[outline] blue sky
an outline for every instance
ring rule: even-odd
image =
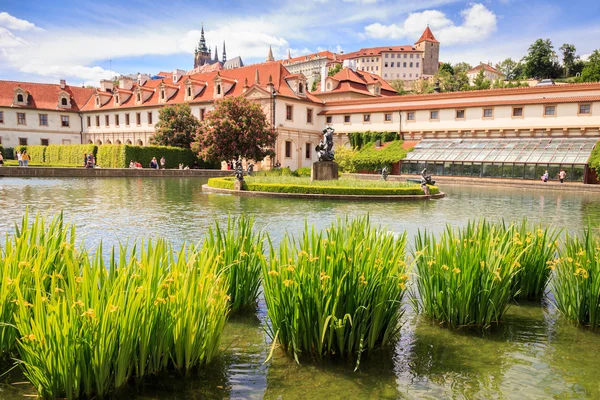
[[[193,67],[193,50],[198,41],[202,21],[212,50],[217,45],[221,56],[223,39],[226,41],[228,58],[241,55],[246,64],[263,61],[271,45],[277,58],[286,57],[289,48],[293,56],[326,49],[349,52],[363,47],[411,44],[416,41],[428,23],[437,39],[441,42],[441,61],[453,62],[466,61],[474,65],[481,61],[496,63],[507,57],[520,59],[534,40],[541,37],[551,39],[557,50],[565,42],[575,44],[579,55],[585,56],[600,46],[600,2],[591,0],[568,1],[560,0],[490,0],[468,1],[446,0],[330,0],[198,1],[176,0],[169,1],[125,0],[96,1],[82,0],[76,1],[0,0],[0,79],[53,82],[65,77],[70,84],[96,84],[100,79],[122,74],[142,72],[153,73]]]

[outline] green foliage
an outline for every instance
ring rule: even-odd
[[[155,133],[150,139],[150,143],[155,145],[176,147],[189,148],[194,139],[194,135],[198,129],[200,123],[197,118],[192,115],[191,107],[187,103],[162,107],[159,111],[159,118],[155,126]]]
[[[554,48],[550,39],[537,39],[529,48],[528,53],[524,58],[524,73],[529,78],[556,78],[560,76],[560,67],[554,59],[555,55]]]
[[[310,177],[311,175],[311,168],[309,167],[304,167],[300,168],[295,171],[294,172],[294,176],[303,177]]]
[[[258,171],[253,174],[256,176],[274,176],[278,177],[283,176],[294,176],[294,172],[288,167],[283,168],[275,169],[260,171]]]
[[[599,146],[598,142],[592,151],[588,162],[588,166],[595,171],[600,177],[600,144]]]
[[[594,234],[589,224],[587,229],[582,237],[567,235],[560,257],[554,260],[549,265],[554,271],[555,275],[550,286],[553,294],[555,304],[559,311],[568,319],[589,326],[595,330],[600,327],[600,238]]]
[[[581,78],[580,76],[582,82],[600,82],[600,50],[595,50],[590,56],[585,65],[581,73]]]
[[[214,163],[206,163],[197,159],[196,155],[192,150],[178,147],[154,146],[113,145],[112,145],[101,145],[98,150],[97,165],[103,168],[128,168],[130,161],[139,162],[144,168],[148,167],[154,156],[159,162],[161,157],[165,157],[165,167],[171,169],[176,169],[181,164],[192,167],[196,161],[200,168],[221,168]]]
[[[106,168],[127,168],[129,165],[129,161],[126,160],[125,155],[125,150],[123,145],[101,145],[98,149],[96,161],[99,167]]]
[[[389,82],[390,86],[396,91],[398,95],[403,95],[408,94],[408,92],[405,88],[405,81],[401,80],[402,79],[398,79]]]
[[[399,135],[395,132],[380,132],[367,131],[363,132],[352,132],[348,134],[349,140],[351,145],[353,149],[360,150],[363,146],[368,145],[374,143],[379,140],[384,143],[399,139]]]
[[[529,85],[525,82],[518,82],[520,81],[514,82],[508,82],[504,80],[500,79],[496,79],[498,80],[495,80],[492,86],[492,88],[496,89],[499,88],[512,88],[525,87],[529,87]]]
[[[45,153],[47,146],[35,145],[19,145],[14,148],[14,153],[18,152],[23,153],[24,150],[30,156],[30,164],[33,160],[33,162],[44,163]]]
[[[268,327],[274,346],[278,343],[299,362],[300,355],[318,358],[339,357],[345,359],[357,358],[356,365],[357,369],[363,352],[368,355],[376,349],[390,345],[398,337],[402,312],[401,305],[408,277],[405,256],[406,234],[399,236],[372,226],[367,216],[353,220],[340,219],[323,232],[307,225],[297,240],[286,234],[277,249],[270,241],[269,259],[262,258],[263,284],[264,295],[271,323]]]
[[[0,147],[0,152],[1,150],[5,163],[7,159],[13,159],[14,157],[14,148],[10,147],[3,147],[1,144]]]
[[[454,327],[474,325],[486,329],[492,324],[500,322],[508,307],[509,302],[513,295],[511,291],[513,279],[519,271],[518,261],[521,255],[513,244],[513,232],[483,221],[478,223],[470,222],[466,227],[453,229],[449,224],[438,240],[432,232],[419,232],[415,238],[414,252],[416,280],[416,291],[413,298],[418,311],[434,319]]]
[[[489,79],[485,76],[484,70],[482,67],[473,81],[473,89],[477,90],[481,90],[490,89],[491,85],[491,83]]]
[[[510,58],[508,58],[503,61],[497,64],[496,64],[495,68],[504,74],[506,80],[514,80],[520,78],[519,72],[522,72],[522,67],[520,67],[520,63],[515,62]]]
[[[319,85],[321,79],[319,74],[315,79],[312,84],[311,88],[311,92],[312,92],[316,91]]]
[[[338,164],[339,172],[352,173],[356,172],[356,167],[354,161],[354,157],[357,152],[356,150],[343,146],[335,149],[335,160]]]
[[[378,148],[373,144],[368,146],[365,146],[354,155],[353,160],[357,170],[373,171],[381,169],[387,166],[390,171],[392,164],[400,161],[406,157],[408,150],[402,148],[403,140],[396,140],[386,144],[385,146]]]
[[[472,67],[469,63],[463,62],[458,62],[460,63],[456,63],[453,67],[453,69],[456,74],[459,73],[465,73],[471,69],[472,69]]]
[[[45,158],[44,162],[49,165],[60,165],[83,166],[83,160],[84,154],[93,153],[97,158],[98,146],[91,144],[87,144],[83,145],[48,145],[45,152]]]
[[[444,71],[451,75],[454,75],[455,72],[454,69],[450,63],[442,63],[442,64],[439,69],[439,72]]]
[[[210,363],[219,352],[219,341],[229,311],[228,280],[219,269],[220,249],[206,244],[202,249],[192,246],[175,250],[164,240],[141,242],[131,247],[121,246],[104,259],[101,245],[90,254],[85,248],[77,248],[74,228],[63,223],[61,215],[48,224],[39,217],[30,225],[26,215],[15,235],[7,236],[4,247],[0,253],[0,317],[0,346],[5,355],[12,350],[21,361],[19,365],[41,398],[107,398],[135,378],[138,382],[148,375],[175,371],[188,375],[198,366]]]
[[[336,64],[331,68],[330,68],[328,72],[328,76],[332,77],[342,70],[342,64],[338,64],[340,63]]]
[[[559,49],[563,55],[563,64],[565,71],[565,77],[571,76],[575,65],[576,60],[580,58],[576,54],[576,49],[574,45],[565,43]]]

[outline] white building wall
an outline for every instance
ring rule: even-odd
[[[0,111],[3,112],[3,118],[4,122],[0,124],[0,140],[3,147],[14,147],[19,145],[19,138],[26,138],[28,145],[42,145],[42,139],[47,139],[49,144],[81,144],[81,123],[78,113],[59,111],[55,111],[32,109],[20,109],[8,107],[0,107]],[[25,113],[26,124],[18,124],[18,120],[17,113]],[[40,125],[40,114],[47,114],[48,126]],[[61,118],[63,115],[69,117],[69,126],[63,128]]]

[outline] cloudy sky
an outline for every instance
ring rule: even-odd
[[[75,0],[0,0],[0,79],[51,82],[64,78],[71,84],[96,84],[100,79],[122,74],[142,72],[153,73],[193,67],[193,52],[200,35],[200,27],[203,22],[208,43],[213,50],[217,44],[220,57],[225,39],[229,59],[240,54],[246,64],[263,61],[271,44],[276,58],[286,57],[289,48],[294,56],[326,49],[349,52],[364,47],[413,44],[428,24],[441,44],[441,60],[454,63],[464,60],[474,65],[481,61],[497,62],[509,57],[520,59],[534,40],[541,37],[551,39],[557,49],[565,42],[575,44],[579,54],[585,55],[600,47],[600,0],[480,0],[475,2],[452,0],[211,0],[196,1],[188,0],[155,1],[151,0]]]

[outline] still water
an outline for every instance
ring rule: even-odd
[[[407,304],[401,338],[395,348],[380,352],[362,362],[359,372],[353,372],[353,364],[308,362],[298,365],[277,349],[271,362],[265,363],[271,344],[264,330],[266,315],[264,303],[260,302],[256,315],[232,318],[223,335],[221,357],[191,381],[169,376],[147,382],[138,392],[123,393],[121,397],[131,399],[220,399],[224,398],[281,399],[478,398],[600,398],[600,356],[600,335],[572,325],[560,317],[546,298],[542,303],[513,304],[502,325],[485,334],[445,329],[426,319],[415,315]],[[519,220],[524,217],[573,232],[580,232],[588,223],[600,225],[600,195],[520,189],[443,186],[448,198],[422,202],[349,202],[254,198],[202,193],[201,186],[207,180],[198,178],[124,179],[1,179],[0,183],[0,235],[13,231],[15,223],[29,206],[30,213],[53,214],[63,209],[67,220],[77,223],[79,236],[89,248],[102,241],[105,247],[140,237],[166,237],[176,244],[201,241],[204,230],[216,219],[225,220],[229,215],[254,214],[258,229],[265,229],[276,242],[285,232],[298,233],[305,222],[324,228],[338,216],[370,214],[373,221],[397,232],[407,231],[410,236],[423,227],[440,231],[448,224],[459,227],[470,219],[483,217],[494,220]],[[14,373],[0,377],[0,399],[11,399],[33,391],[28,385],[12,385],[24,378]]]

